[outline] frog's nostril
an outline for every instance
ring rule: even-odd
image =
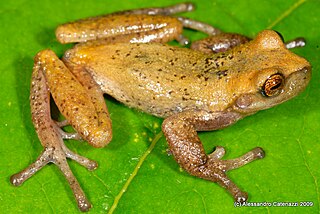
[[[303,82],[306,86],[307,85],[311,77],[311,66],[305,66],[305,67],[297,71],[295,75],[296,76],[302,80],[302,79],[305,81],[300,81],[302,85]]]
[[[290,94],[292,98],[304,90],[308,84],[310,80],[311,76],[311,67],[312,66],[308,65],[304,67],[291,74],[291,75],[287,77],[286,81],[286,85],[285,87],[287,91],[286,90],[286,94]]]
[[[303,73],[307,74],[311,72],[311,67],[309,66],[304,67],[303,69],[301,69]]]

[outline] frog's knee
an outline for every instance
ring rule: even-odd
[[[97,131],[94,131],[89,134],[87,138],[88,143],[94,147],[99,148],[101,148],[107,145],[112,139],[112,131],[110,130],[101,130]]]
[[[34,58],[34,62],[37,64],[41,65],[42,66],[47,64],[54,63],[54,62],[59,60],[59,59],[55,53],[53,51],[49,49],[44,49],[46,50],[40,50],[42,51],[38,52]]]

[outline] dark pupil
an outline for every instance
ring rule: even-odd
[[[276,84],[270,88],[270,90],[274,90],[279,88],[281,85],[281,80],[277,79],[273,82],[278,82],[273,84]]]

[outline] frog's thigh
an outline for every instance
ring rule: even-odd
[[[106,39],[106,43],[115,42],[160,42],[164,43],[175,39],[179,39],[179,35],[181,35],[183,27],[181,22],[176,17],[153,15],[139,14],[119,15],[115,14],[115,15],[104,16],[86,19],[60,25],[56,30],[56,37],[60,43],[64,43],[85,42],[95,40],[101,40]]]
[[[196,131],[213,130],[220,129],[230,125],[242,118],[241,114],[234,112],[218,112],[196,111],[187,111],[172,116],[166,119],[163,123],[162,128],[169,144],[170,150],[181,167],[191,174],[198,177],[218,183],[229,191],[233,196],[236,201],[245,201],[247,198],[247,194],[243,192],[229,179],[225,173],[226,171],[240,167],[256,159],[263,158],[264,154],[261,148],[256,148],[240,157],[232,160],[221,160],[224,154],[224,150],[222,147],[218,147],[213,153],[207,156]]]
[[[73,127],[81,136],[84,139],[94,146],[99,147],[105,146],[111,139],[112,135],[111,126],[111,121],[104,102],[102,93],[96,84],[95,84],[90,76],[82,70],[79,69],[75,71],[76,76],[72,74],[62,61],[51,51],[45,50],[38,55],[38,60],[43,66],[44,74],[51,94],[59,110]]]

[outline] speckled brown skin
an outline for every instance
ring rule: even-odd
[[[224,52],[234,47],[235,47],[246,43],[251,40],[247,37],[239,34],[231,33],[222,33],[215,36],[213,36],[200,40],[193,42],[190,48],[196,50],[198,50],[204,53],[210,54],[213,53]]]
[[[308,79],[309,72],[305,73],[307,80],[294,79],[294,82],[301,82],[301,87],[282,92],[281,96],[269,97],[260,96],[262,92],[262,87],[268,77],[280,73],[286,78],[297,76],[296,71],[304,70],[308,71],[310,66],[307,61],[286,49],[280,37],[273,31],[263,31],[252,41],[223,53],[209,55],[188,49],[159,44],[126,44],[122,43],[96,46],[88,46],[84,45],[78,46],[66,52],[63,60],[68,67],[76,65],[88,71],[104,93],[108,94],[129,106],[154,115],[165,118],[173,114],[188,110],[225,111],[234,106],[237,101],[242,112],[250,114],[263,109],[271,107],[287,100],[303,89]],[[245,98],[250,98],[252,103],[244,103]]]
[[[63,44],[68,43],[93,41],[93,44],[106,44],[123,42],[138,43],[144,43],[155,42],[164,43],[176,39],[180,44],[185,45],[190,42],[182,34],[183,27],[201,31],[209,35],[215,35],[221,32],[220,30],[202,22],[182,17],[172,17],[170,15],[182,12],[191,11],[194,9],[194,5],[190,3],[181,3],[179,4],[163,8],[151,8],[125,11],[113,13],[108,15],[90,18],[64,24],[59,26],[56,30],[56,36],[59,42]]]
[[[117,15],[110,15],[103,17],[99,17],[83,20],[80,22],[75,22],[59,26],[56,31],[56,36],[59,42],[63,43],[78,42],[85,42],[91,40],[96,40],[111,37],[119,42],[119,38],[123,38],[119,35],[130,34],[131,42],[136,42],[140,43],[144,41],[149,42],[156,40],[156,42],[166,42],[172,40],[171,35],[180,35],[183,27],[181,23],[174,17],[157,15],[153,16],[145,14],[133,14],[121,15],[115,14]],[[148,37],[143,31],[153,31],[152,36]],[[92,24],[94,21],[95,25]]]
[[[172,153],[177,161],[186,171],[195,176],[218,183],[229,191],[237,202],[243,202],[247,200],[247,193],[240,190],[227,176],[225,172],[232,169],[238,168],[254,160],[264,158],[264,153],[262,149],[258,147],[236,159],[230,160],[221,160],[225,152],[222,147],[217,147],[215,151],[209,155],[206,155],[202,144],[197,134],[197,131],[201,131],[221,129],[234,123],[243,117],[240,113],[234,112],[211,112],[199,110],[197,111],[185,111],[167,118],[163,123],[162,128],[165,134]]]
[[[21,185],[24,181],[30,177],[44,166],[50,162],[56,164],[60,169],[68,181],[78,203],[78,207],[83,211],[86,211],[90,209],[91,205],[69,167],[66,158],[71,158],[91,171],[97,167],[97,163],[84,157],[78,155],[70,151],[64,144],[60,128],[57,125],[51,118],[50,109],[50,99],[49,90],[47,84],[54,75],[61,74],[59,76],[58,82],[51,83],[54,88],[55,85],[64,84],[72,79],[72,83],[68,87],[70,89],[75,88],[71,92],[73,95],[77,89],[77,95],[76,99],[79,99],[81,103],[86,103],[85,94],[81,93],[81,86],[79,89],[79,84],[70,72],[65,72],[67,69],[63,63],[56,57],[52,57],[45,52],[51,53],[48,51],[43,51],[35,57],[35,62],[33,70],[30,98],[32,117],[33,122],[40,141],[45,149],[35,162],[24,170],[10,177],[11,183],[17,186]],[[69,93],[70,96],[70,91],[62,91],[62,93]],[[53,75],[51,75],[50,71],[54,71]],[[44,72],[44,70],[49,72]]]
[[[251,39],[243,35],[238,34],[234,33],[226,33],[220,32],[216,35],[217,34],[213,33],[213,36],[210,36],[203,39],[199,40],[193,42],[190,48],[194,50],[198,50],[204,53],[210,54],[215,53],[224,52],[239,45],[244,44],[250,41]],[[306,43],[304,38],[299,37],[285,43],[286,47],[286,48],[290,49],[300,47],[304,47]]]
[[[231,160],[221,160],[225,151],[220,146],[210,155],[206,154],[196,132],[201,131],[221,129],[234,123],[246,116],[281,103],[295,96],[307,86],[311,72],[309,63],[286,49],[279,36],[274,31],[263,31],[252,41],[223,53],[211,55],[198,51],[159,44],[130,44],[122,42],[163,42],[175,39],[183,40],[180,35],[183,25],[214,34],[219,31],[199,22],[181,18],[139,15],[122,15],[116,14],[98,19],[94,18],[60,27],[57,31],[57,37],[63,42],[70,42],[64,39],[74,35],[71,41],[84,41],[107,36],[102,41],[80,44],[65,53],[62,61],[50,50],[41,51],[35,58],[30,99],[33,122],[44,150],[37,160],[26,169],[12,176],[10,181],[15,185],[19,185],[48,163],[52,162],[58,166],[70,184],[81,211],[87,211],[92,207],[66,162],[66,158],[71,158],[91,170],[96,168],[97,164],[68,150],[62,140],[68,138],[79,139],[79,136],[95,147],[102,147],[109,143],[112,137],[111,122],[103,97],[104,92],[129,106],[157,116],[166,118],[162,127],[172,153],[180,166],[192,175],[219,183],[231,193],[236,201],[245,201],[248,197],[225,175],[226,171],[240,167],[264,156],[263,150],[258,147],[238,158]],[[51,118],[49,101],[51,95],[67,122],[56,123]],[[151,13],[158,10],[160,14],[176,12],[190,7],[186,4],[179,4],[175,11],[172,6],[167,10],[152,8]],[[70,123],[77,133],[73,134],[64,133],[59,127]],[[142,30],[134,33],[126,23],[139,20],[139,25],[133,23],[134,27]],[[102,27],[100,19],[110,24],[108,30]],[[153,27],[158,25],[162,25],[166,28],[160,28],[161,34]],[[146,9],[136,13],[149,13]],[[125,31],[118,30],[125,25]],[[123,43],[108,44],[115,41]],[[143,23],[148,23],[146,29]]]

